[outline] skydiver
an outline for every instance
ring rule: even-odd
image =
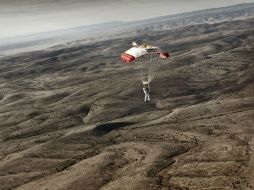
[[[150,101],[150,90],[149,83],[147,83],[143,82],[143,91],[145,95],[144,101],[147,102],[145,101]]]

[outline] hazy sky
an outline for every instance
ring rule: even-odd
[[[0,0],[0,39],[3,38],[24,35],[74,27],[99,23],[117,20],[126,21],[138,20],[160,16],[196,10],[225,6],[234,4],[254,2],[254,0],[91,0],[93,1],[85,0]]]

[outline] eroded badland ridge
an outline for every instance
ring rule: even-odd
[[[130,189],[134,190],[183,189],[197,190],[206,189],[219,189],[250,190],[254,188],[254,44],[254,18],[242,20],[182,27],[177,29],[146,32],[142,31],[128,37],[91,43],[83,45],[73,45],[60,48],[21,54],[0,59],[0,189],[5,190],[14,188],[25,190],[57,190]],[[138,77],[139,73],[135,66],[124,65],[119,59],[119,54],[128,48],[131,42],[137,39],[157,44],[173,53],[169,63],[162,66],[151,86],[151,103],[144,103],[142,88]]]

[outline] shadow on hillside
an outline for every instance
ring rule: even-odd
[[[101,136],[106,134],[114,130],[118,130],[117,129],[125,127],[134,123],[129,122],[112,122],[110,123],[106,123],[98,125],[91,131],[92,135],[97,136]]]

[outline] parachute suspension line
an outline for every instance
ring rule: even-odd
[[[161,60],[160,59],[158,55],[156,54],[150,54],[150,62],[151,66],[150,64],[149,75],[149,82],[151,82],[154,78],[157,72],[160,65]]]
[[[158,65],[158,60],[156,59],[157,57],[156,56],[158,55],[150,54],[150,58],[151,56],[150,61],[151,66],[150,67],[149,80],[152,81],[154,77],[156,71],[157,63]]]
[[[146,74],[145,75],[145,71],[144,67],[145,69],[145,64],[146,64],[144,56],[140,57],[140,59],[138,60],[138,64],[140,68],[141,74],[141,81],[144,82],[144,77]]]
[[[161,61],[158,55],[154,55],[154,64],[153,71],[151,75],[151,81],[154,79],[159,68],[162,61],[162,59]]]
[[[150,83],[149,75],[150,73],[150,64],[151,64],[149,56],[146,56],[147,60],[146,61],[147,64],[145,65],[148,66],[144,69],[146,69],[145,82]]]
[[[149,83],[149,77],[148,79],[149,71],[149,63],[150,65],[149,61],[150,62],[148,58],[148,56],[144,56],[140,57],[140,58],[138,62],[140,66],[141,75],[141,79],[142,83]]]
[[[147,78],[148,76],[148,82],[150,83],[151,82],[151,78],[150,77],[153,70],[152,67],[153,69],[153,58],[151,54],[150,53],[147,57],[149,58],[149,62],[148,60],[149,64],[148,73]]]
[[[154,78],[159,68],[161,60],[157,54],[151,54],[144,56],[140,57],[138,61],[137,61],[140,68],[141,76],[141,81],[144,83],[150,83]]]

